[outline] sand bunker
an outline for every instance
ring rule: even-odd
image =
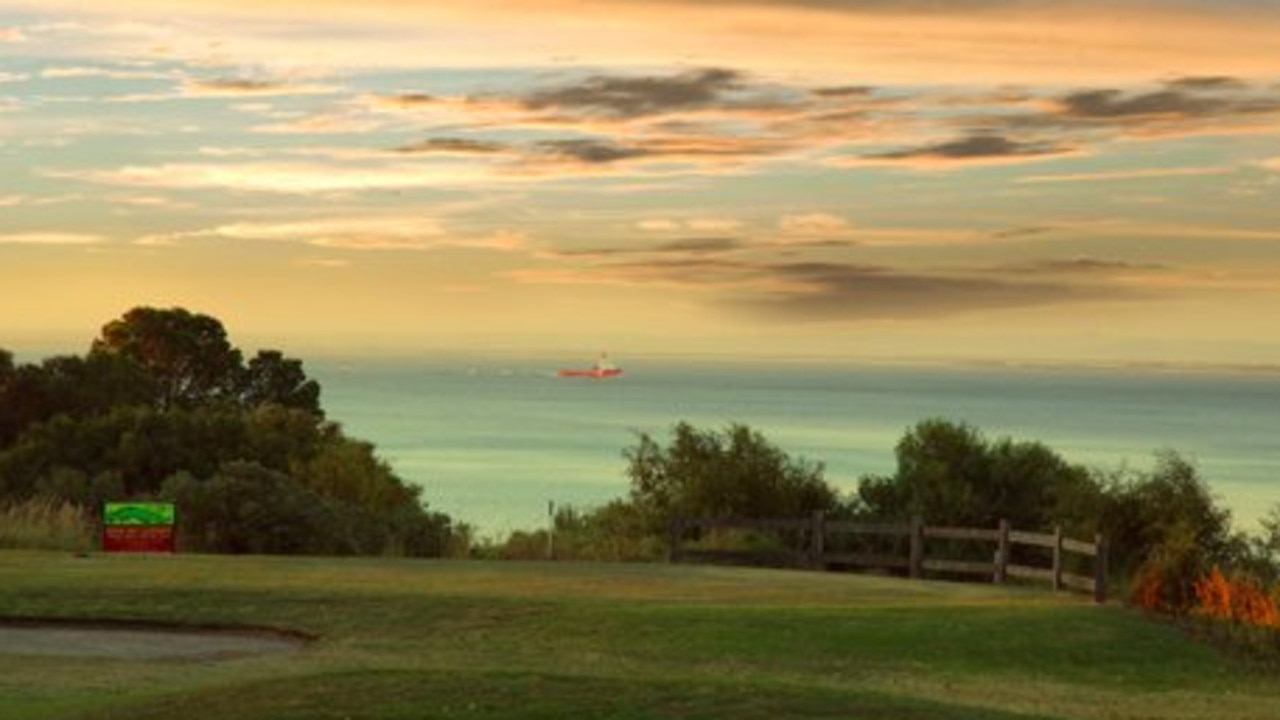
[[[227,659],[252,655],[296,650],[306,643],[306,639],[269,631],[224,629],[192,629],[124,624],[41,622],[6,623],[0,620],[0,654],[148,660],[163,659],[193,659],[198,660]]]

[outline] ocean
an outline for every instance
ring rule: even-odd
[[[1256,531],[1256,521],[1280,500],[1280,374],[1212,371],[843,364],[811,362],[730,362],[639,358],[623,363],[624,375],[604,380],[556,377],[565,360],[444,357],[311,359],[305,369],[322,384],[325,411],[351,436],[372,442],[401,478],[422,487],[428,504],[490,537],[545,526],[549,504],[591,507],[628,494],[624,451],[645,431],[664,443],[673,424],[684,420],[699,428],[722,429],[735,422],[755,428],[793,457],[824,463],[829,483],[851,493],[862,475],[893,473],[895,443],[919,420],[938,417],[976,425],[986,437],[1041,441],[1070,461],[1108,470],[1152,468],[1156,451],[1170,448],[1193,462],[1242,530]]]

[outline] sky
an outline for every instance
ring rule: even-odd
[[[111,0],[0,0],[0,347],[25,353],[84,350],[103,325],[134,306],[183,307],[220,318],[237,344],[307,352],[493,351],[622,357],[669,353],[751,357],[1280,366],[1280,3],[1273,0],[861,0],[452,0],[447,3],[406,0]]]

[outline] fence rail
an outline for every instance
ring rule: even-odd
[[[809,518],[746,519],[742,518],[676,518],[669,530],[669,550],[672,563],[688,560],[750,562],[760,564],[798,564],[817,569],[847,567],[906,571],[912,579],[938,573],[982,576],[1000,585],[1011,578],[1047,583],[1055,590],[1073,590],[1092,594],[1097,603],[1105,602],[1107,594],[1107,545],[1100,534],[1091,542],[1064,537],[1060,528],[1048,533],[1011,529],[1004,519],[994,528],[975,528],[928,526],[918,519],[908,523],[863,523],[827,520],[824,514],[818,512]],[[710,530],[732,530],[752,532],[791,532],[795,547],[774,547],[759,550],[689,547],[688,536]],[[882,539],[896,548],[855,551],[840,548],[837,539],[845,536]],[[1049,550],[1050,566],[1014,563],[1015,554],[1025,559],[1037,553],[1014,550],[1019,547]],[[1069,554],[1091,559],[1092,573],[1085,575],[1069,572],[1064,561]],[[989,547],[979,559],[973,558],[975,543]],[[964,546],[964,557],[954,557],[957,546]]]

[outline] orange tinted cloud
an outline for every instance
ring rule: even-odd
[[[694,64],[732,66],[775,75],[803,74],[837,81],[994,83],[1007,82],[1118,82],[1202,72],[1258,78],[1275,75],[1280,14],[1256,3],[1102,3],[1083,0],[1031,4],[1009,0],[980,3],[759,3],[622,1],[592,6],[576,0],[413,2],[377,0],[355,4],[333,0],[231,0],[214,4],[196,0],[118,0],[107,6],[90,6],[70,0],[17,0],[17,6],[160,21],[176,16],[198,19],[204,36],[222,26],[224,46],[217,51],[243,62],[273,66],[409,67],[421,64],[425,52],[442,66],[554,66],[568,62],[667,66],[677,57]],[[304,21],[317,30],[311,33],[277,33],[261,20]],[[168,51],[206,57],[210,51],[193,36],[188,44],[179,34]]]

